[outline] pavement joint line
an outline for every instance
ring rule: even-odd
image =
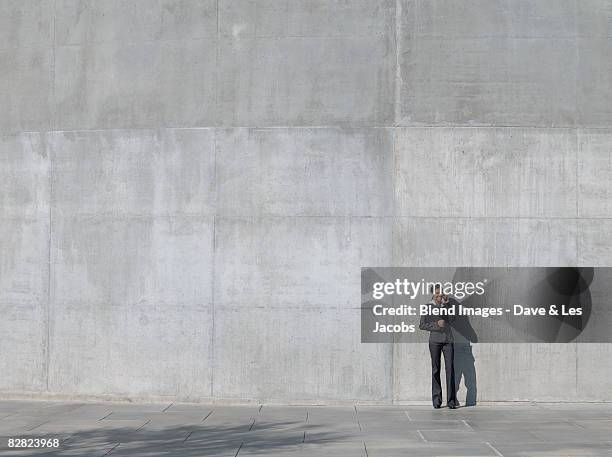
[[[27,430],[27,431],[31,431],[45,424],[50,422],[52,420],[50,419],[36,425],[35,426],[28,429]]]
[[[112,411],[103,417],[98,420],[101,421],[105,419],[111,415],[112,415],[113,412]]]
[[[428,442],[422,433],[421,430],[417,430],[417,433],[422,440],[427,443]]]
[[[495,448],[490,442],[483,442],[492,449],[498,457],[504,457],[502,453]]]
[[[209,417],[213,414],[214,411],[212,409],[202,420],[201,422],[203,422]]]
[[[429,429],[423,429],[423,431],[447,431],[460,432],[477,431],[475,430],[458,429],[454,428],[439,428],[431,429],[427,428]],[[431,422],[439,422],[437,421],[428,421]]]
[[[162,410],[162,412],[165,412],[174,405],[174,403],[170,403],[167,407]]]
[[[5,416],[1,417],[0,420],[0,421],[4,419],[15,415],[19,413],[17,412],[12,412],[14,413],[10,413]]]
[[[469,430],[474,431],[475,431],[471,425],[464,419],[462,420],[461,420],[468,428]]]
[[[183,440],[183,443],[185,443],[189,438],[193,432],[193,430],[188,432]]]
[[[152,419],[149,419],[139,427],[135,430],[137,431],[141,430],[143,428],[152,421],[150,420]]]
[[[588,428],[581,425],[572,420],[568,419],[566,419],[565,422],[566,422],[570,425],[586,430],[588,430]]]
[[[105,453],[100,456],[103,457],[104,457],[109,455],[122,443],[118,443],[109,450]]]
[[[355,418],[360,431],[363,431],[358,417],[358,413],[356,405],[354,405]]]
[[[249,430],[250,432],[253,428],[255,424],[256,420],[253,418],[249,428]]]
[[[546,439],[537,432],[532,430],[528,431],[542,442],[547,442],[548,440]]]
[[[236,455],[235,453],[234,457],[237,457],[240,451],[244,444],[244,442],[241,442],[241,443],[237,451],[236,450]]]

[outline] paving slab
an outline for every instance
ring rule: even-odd
[[[372,406],[355,405],[341,406],[297,406],[259,405],[229,406],[210,404],[145,404],[70,402],[2,401],[0,407],[5,416],[0,416],[0,457],[11,456],[42,455],[52,457],[66,456],[233,457],[255,456],[278,457],[420,457],[492,456],[496,457],[573,456],[612,456],[612,421],[609,404],[578,403],[574,404],[487,404],[450,410],[445,408],[436,410],[424,405]],[[59,437],[61,445],[58,449],[8,449],[8,438],[25,438]]]

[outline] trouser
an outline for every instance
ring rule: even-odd
[[[442,392],[440,375],[441,367],[441,353],[444,353],[446,386],[447,394],[447,405],[451,405],[458,406],[456,395],[454,365],[454,347],[453,343],[443,343],[429,342],[429,347],[432,363],[432,401],[434,406],[440,406],[442,403]]]

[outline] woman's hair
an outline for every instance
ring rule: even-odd
[[[430,286],[430,293],[433,294],[435,290],[439,290],[441,289],[441,285],[440,283],[436,283],[436,284]]]

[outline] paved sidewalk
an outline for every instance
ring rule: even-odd
[[[541,404],[495,405],[437,410],[424,406],[375,407],[371,406],[341,407],[301,406],[227,406],[180,404],[143,404],[0,401],[0,456],[38,455],[59,456],[113,456],[206,457],[287,456],[353,457],[483,456],[502,457],[523,456],[533,457],[552,456],[612,456],[612,404]],[[62,448],[55,450],[18,450],[6,448],[9,437],[59,438]]]

